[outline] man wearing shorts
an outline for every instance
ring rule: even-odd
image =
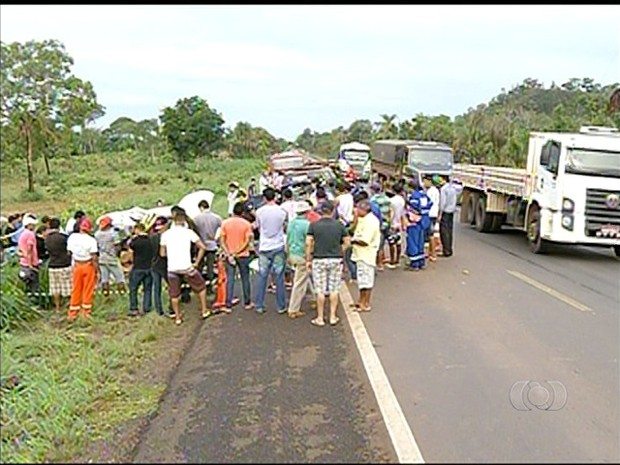
[[[99,229],[94,236],[97,242],[99,253],[99,262],[101,277],[101,284],[104,296],[109,296],[110,290],[110,278],[112,277],[117,284],[119,294],[125,294],[125,276],[118,257],[118,240],[117,235],[112,226],[112,220],[110,216],[105,216],[99,220]]]
[[[67,235],[60,231],[61,221],[57,218],[50,219],[50,228],[45,239],[45,245],[50,257],[48,267],[49,291],[53,298],[55,305],[56,311],[60,313],[61,301],[62,296],[66,298],[71,297],[72,287],[72,279],[71,256],[67,249]]]
[[[376,255],[381,243],[381,226],[379,221],[375,215],[371,214],[371,203],[367,200],[362,200],[356,205],[358,220],[356,228],[351,242],[353,251],[351,259],[357,263],[357,282],[359,290],[359,298],[355,306],[355,311],[370,311],[370,298],[375,278]]]
[[[337,316],[338,294],[342,281],[343,253],[350,245],[348,233],[344,225],[333,217],[334,211],[334,205],[332,201],[326,200],[321,203],[320,208],[321,219],[309,225],[306,240],[306,266],[311,272],[317,295],[317,317],[310,322],[316,326],[325,326],[324,316],[325,296],[329,295],[330,307],[330,324],[335,325],[340,321]]]
[[[206,292],[206,283],[198,269],[199,264],[201,263],[206,251],[206,246],[195,232],[187,227],[187,216],[184,209],[177,207],[173,207],[173,225],[161,235],[160,246],[160,256],[167,257],[169,293],[173,310],[175,314],[175,321],[178,326],[182,323],[180,308],[181,284],[184,279],[198,296],[200,301],[202,317],[204,320],[212,314],[207,307]],[[192,265],[191,256],[191,246],[193,242],[198,248],[198,253],[195,261]]]

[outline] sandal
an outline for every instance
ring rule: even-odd
[[[311,324],[321,327],[325,326],[325,324],[324,320],[321,320],[317,318],[316,318],[312,320],[311,319]]]
[[[182,324],[183,320],[181,318],[177,318],[176,320],[175,318],[175,324],[178,326]]]
[[[253,303],[246,305],[244,307],[245,310],[253,310],[255,308],[255,304]]]
[[[371,307],[358,307],[356,310],[356,311],[361,312],[369,312],[371,311]]]
[[[330,318],[330,325],[333,326],[337,325],[340,321],[340,319],[341,318],[337,317],[332,320]]]

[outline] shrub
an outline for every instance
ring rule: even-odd
[[[25,293],[24,289],[24,285],[18,276],[18,272],[19,268],[17,263],[3,265],[0,280],[0,330],[13,329],[22,326],[28,322],[39,318],[42,314],[41,310],[30,302]],[[48,286],[47,270],[43,271],[42,269],[40,274],[41,294],[47,294]]]
[[[141,175],[135,178],[134,179],[134,183],[138,185],[147,185],[151,182],[150,177]]]

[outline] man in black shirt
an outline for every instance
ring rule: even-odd
[[[343,224],[333,218],[334,212],[334,203],[328,200],[321,202],[320,209],[321,219],[309,225],[306,240],[306,265],[311,272],[317,295],[317,317],[310,322],[317,326],[325,326],[324,315],[325,296],[329,295],[330,307],[330,324],[334,325],[338,323],[337,311],[339,291],[342,281],[343,253],[350,245],[350,239],[347,231]]]
[[[153,226],[153,231],[150,237],[154,253],[153,259],[151,267],[152,284],[154,299],[154,306],[160,316],[165,315],[163,308],[161,293],[162,289],[162,280],[168,283],[167,272],[167,257],[163,257],[158,253],[160,246],[161,234],[167,229],[168,223],[167,219],[164,217],[158,217]],[[174,316],[171,310],[167,314]]]
[[[139,315],[138,306],[137,292],[140,286],[143,285],[143,313],[151,312],[152,282],[151,267],[154,254],[153,244],[146,233],[143,223],[137,223],[134,227],[134,236],[131,240],[130,247],[133,251],[134,263],[129,275],[129,285],[130,291],[129,295],[130,303],[129,316],[135,316]]]
[[[67,250],[67,236],[60,231],[60,221],[57,217],[50,220],[50,228],[45,239],[45,247],[49,255],[48,272],[49,286],[49,290],[53,297],[55,305],[56,311],[60,312],[61,302],[61,297],[70,297],[72,290],[72,280],[71,257]]]

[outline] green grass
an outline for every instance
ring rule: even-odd
[[[260,159],[221,160],[215,159],[198,159],[181,168],[168,156],[153,159],[146,154],[130,153],[97,154],[51,160],[52,176],[47,176],[41,166],[37,165],[34,193],[25,192],[25,176],[17,170],[12,170],[12,176],[2,176],[2,198],[1,211],[4,216],[19,211],[30,211],[43,215],[59,215],[66,221],[78,208],[83,209],[89,216],[96,217],[105,212],[138,206],[151,209],[159,198],[167,205],[176,203],[189,192],[200,189],[208,189],[215,193],[214,210],[221,214],[226,212],[226,195],[228,183],[234,180],[245,188],[252,176],[258,177],[266,162]]]
[[[65,313],[56,316],[52,310],[37,311],[26,304],[14,264],[2,269],[2,318],[0,374],[1,440],[0,458],[3,463],[63,462],[75,458],[91,441],[108,437],[117,425],[155,411],[166,386],[147,381],[146,366],[157,367],[156,358],[169,356],[159,350],[179,329],[168,320],[153,314],[135,320],[127,317],[128,296],[105,300],[97,294],[91,320],[67,324]],[[24,193],[25,178],[19,168],[11,167],[11,177],[2,172],[2,215],[20,211],[29,211],[41,215],[60,215],[65,222],[78,207],[94,218],[105,212],[137,206],[151,208],[159,198],[166,204],[176,204],[185,194],[198,189],[209,189],[215,193],[214,211],[225,214],[227,185],[233,179],[245,187],[252,176],[258,176],[265,165],[264,160],[198,160],[181,169],[168,157],[153,160],[145,155],[128,153],[96,155],[52,160],[52,176],[45,176],[37,165],[36,193]]]
[[[177,329],[168,319],[152,314],[136,319],[126,318],[127,297],[117,297],[108,305],[103,304],[102,297],[98,296],[91,321],[79,320],[73,324],[66,323],[64,315],[52,315],[50,311],[45,319],[30,323],[29,327],[9,332],[5,331],[0,335],[2,347],[0,371],[2,383],[0,400],[2,425],[1,436],[3,463],[28,463],[68,460],[90,441],[105,437],[117,424],[153,412],[166,386],[149,384],[140,376],[143,363],[154,357],[161,340],[167,337]]]

